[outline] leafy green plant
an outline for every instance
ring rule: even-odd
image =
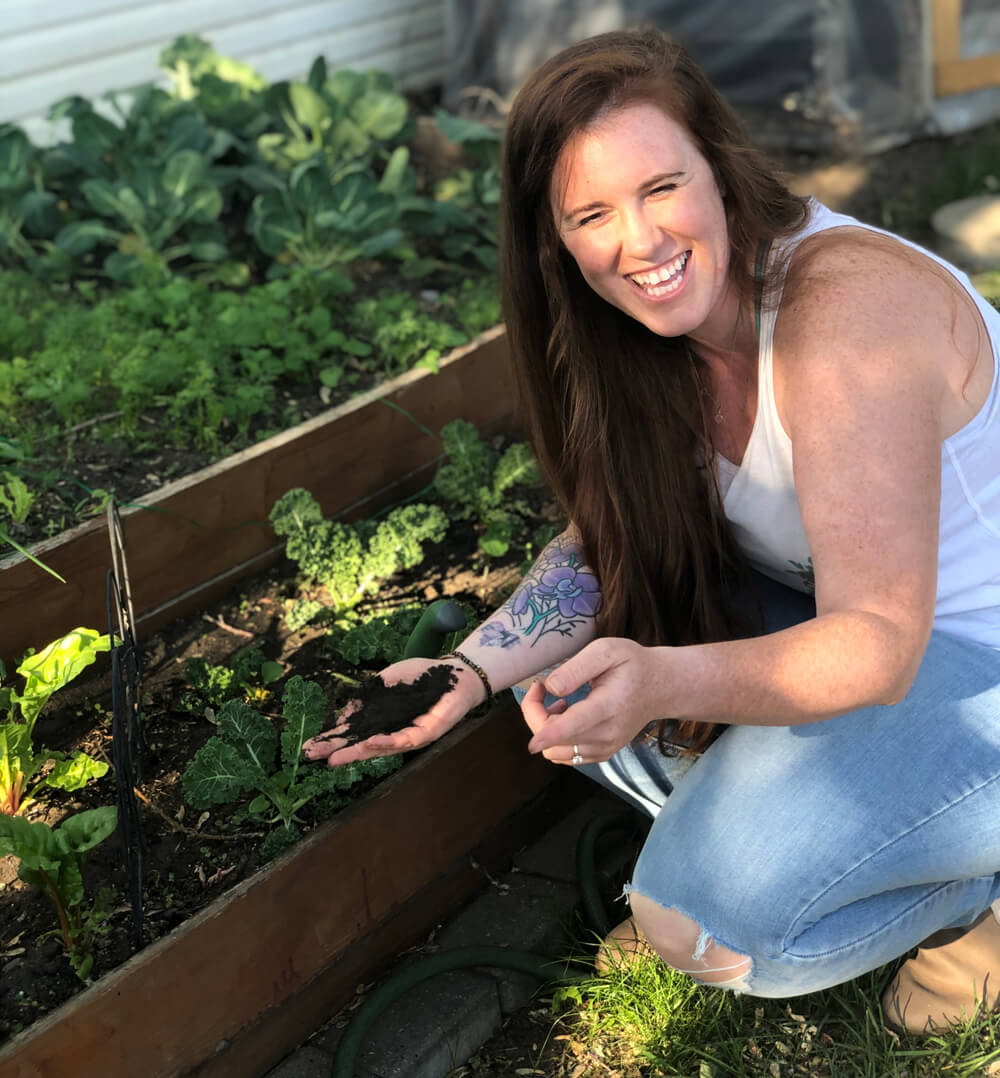
[[[479,542],[480,549],[491,556],[501,556],[507,552],[521,516],[510,502],[508,492],[515,485],[532,485],[540,482],[540,475],[536,461],[527,443],[515,443],[499,454],[480,438],[474,424],[459,419],[447,424],[440,432],[447,460],[439,469],[434,480],[434,488],[454,517],[477,520],[483,529]]]
[[[20,128],[11,124],[0,124],[0,259],[22,262],[40,277],[58,275],[68,260],[57,251],[51,243],[65,220],[56,195],[44,189],[40,153]]]
[[[230,699],[241,698],[248,703],[266,700],[269,694],[268,686],[281,678],[283,671],[281,664],[266,659],[260,647],[254,646],[238,651],[226,665],[211,664],[202,657],[193,657],[187,661],[185,671],[194,693],[185,697],[185,704],[190,707],[194,701],[202,702],[213,708],[219,708]]]
[[[0,509],[4,510],[14,523],[24,523],[35,501],[36,496],[19,475],[9,472],[3,472],[0,484]]]
[[[317,796],[349,788],[367,775],[384,775],[400,765],[400,757],[389,757],[343,768],[333,768],[306,762],[301,753],[303,742],[322,731],[326,704],[319,686],[296,675],[287,682],[283,698],[283,727],[280,733],[272,721],[240,701],[230,700],[217,715],[218,733],[197,752],[181,777],[185,798],[196,810],[232,802],[249,793],[257,793],[247,807],[251,818],[277,826],[261,847],[262,856],[272,856],[300,837],[300,810]]]
[[[498,210],[500,195],[500,158],[501,132],[485,125],[453,115],[439,108],[435,110],[436,124],[446,139],[461,146],[467,164],[434,185],[431,198],[419,197],[406,199],[406,224],[408,231],[433,241],[434,247],[446,263],[460,263],[471,258],[490,271],[497,268]],[[408,274],[420,274],[436,264],[435,259],[421,259],[406,269]]]
[[[366,595],[375,593],[381,583],[400,570],[414,567],[424,558],[423,543],[443,541],[448,520],[440,507],[416,503],[394,509],[380,522],[368,521],[352,524],[328,520],[311,494],[301,487],[286,492],[272,507],[270,520],[277,535],[285,537],[286,554],[299,568],[306,581],[321,586],[331,598],[330,611],[335,616],[347,615]]]
[[[422,366],[436,371],[438,361],[444,352],[465,342],[466,335],[437,314],[422,310],[418,300],[403,292],[382,291],[379,295],[359,300],[348,314],[349,324],[356,335],[371,341],[376,358],[390,371],[399,372]]]
[[[397,225],[401,210],[391,190],[393,174],[387,172],[380,182],[362,172],[351,172],[332,182],[322,159],[314,158],[302,162],[292,170],[287,186],[272,186],[254,199],[246,227],[261,250],[276,259],[268,274],[273,277],[294,264],[312,271],[320,271],[361,259],[374,259],[401,243],[404,237]]]
[[[386,170],[400,173],[406,166],[408,154],[402,146],[389,150],[391,143],[404,143],[413,127],[406,98],[394,90],[392,77],[386,73],[373,70],[361,72],[343,68],[331,74],[320,56],[312,66],[306,82],[278,83],[270,89],[269,100],[279,119],[280,130],[261,135],[257,141],[257,149],[263,159],[287,171],[306,161],[318,159],[334,184],[348,174],[369,171],[375,160],[393,158]]]
[[[43,786],[66,790],[76,790],[106,773],[108,765],[78,750],[68,757],[62,753],[33,747],[33,732],[39,713],[53,694],[65,686],[96,660],[97,654],[111,650],[110,637],[85,628],[77,628],[21,662],[16,671],[25,679],[20,692],[9,686],[0,689],[0,708],[7,711],[7,720],[0,723],[0,816],[23,813],[35,798],[36,791]],[[50,762],[54,765],[49,770],[43,770]],[[14,721],[19,712],[21,721]],[[0,678],[5,673],[0,666]]]
[[[243,139],[255,139],[271,124],[272,118],[265,104],[263,93],[267,88],[267,80],[249,65],[217,53],[208,42],[194,34],[185,34],[177,38],[159,54],[159,65],[172,79],[174,96],[183,101],[192,101],[212,126],[229,131]]]
[[[109,836],[117,825],[117,810],[112,805],[73,814],[55,828],[41,822],[30,822],[22,818],[0,814],[0,856],[12,855],[19,860],[18,877],[42,889],[55,907],[60,923],[59,935],[74,971],[83,980],[87,979],[93,964],[93,941],[105,919],[104,896],[99,895],[90,909],[86,907],[82,871],[85,855]]]

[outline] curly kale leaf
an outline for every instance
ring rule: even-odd
[[[409,635],[419,619],[422,610],[417,606],[399,608],[387,616],[375,615],[365,622],[349,629],[340,634],[332,633],[332,645],[346,661],[356,666],[376,659],[386,666],[401,659]]]
[[[448,523],[445,513],[439,507],[416,504],[395,509],[381,523],[365,522],[357,526],[325,520],[318,505],[308,492],[298,488],[285,494],[272,508],[270,518],[277,534],[286,538],[286,555],[298,564],[304,577],[326,589],[332,600],[330,607],[334,616],[352,608],[367,594],[376,591],[380,583],[402,568],[411,568],[423,558],[422,544],[428,540],[438,542],[443,539]]]
[[[358,592],[359,599],[365,592],[376,592],[380,582],[387,579],[400,569],[408,569],[420,564],[424,555],[423,546],[425,542],[442,542],[447,530],[448,520],[443,510],[436,506],[416,503],[395,509],[369,535]],[[370,533],[371,528],[369,524],[363,531]]]
[[[182,784],[186,800],[195,808],[203,809],[215,804],[227,803],[252,790],[261,788],[275,768],[278,740],[277,733],[269,720],[241,701],[231,700],[218,713],[218,734],[207,742],[196,754],[182,775]]]
[[[326,704],[326,700],[319,685],[296,675],[289,679],[283,697],[283,714],[285,725],[281,735],[281,758],[284,767],[293,769],[293,774],[301,758],[302,744],[322,730]]]
[[[437,472],[434,481],[435,492],[451,507],[453,513],[462,518],[478,517],[493,504],[490,482],[496,455],[479,437],[476,427],[468,421],[456,419],[443,427],[440,432],[444,450],[448,460]]]

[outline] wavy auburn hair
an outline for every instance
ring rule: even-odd
[[[560,240],[552,205],[551,184],[560,153],[572,137],[618,107],[651,102],[684,127],[713,170],[725,199],[730,247],[729,279],[744,307],[754,302],[754,260],[773,240],[795,233],[807,216],[806,201],[789,193],[764,156],[751,146],[740,121],[682,46],[657,30],[645,29],[606,33],[572,45],[543,64],[519,90],[508,118],[503,153],[501,234],[503,304],[521,413],[540,463],[566,514],[579,531],[586,556],[601,581],[603,604],[596,623],[599,635],[629,637],[644,645],[707,642],[746,634],[751,629],[736,599],[746,582],[746,569],[727,528],[714,475],[714,457],[705,405],[698,391],[700,361],[686,338],[660,337],[591,291]],[[706,746],[718,729],[695,722],[679,724],[670,736],[694,748]],[[769,296],[771,281],[763,280],[763,296]]]

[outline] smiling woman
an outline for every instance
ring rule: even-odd
[[[701,981],[763,996],[798,996],[878,967],[945,928],[953,939],[904,963],[883,1001],[887,1022],[916,1033],[1000,1002],[1000,928],[990,906],[1000,898],[1000,408],[1000,318],[958,270],[916,246],[790,193],[684,49],[657,31],[627,31],[588,38],[546,61],[521,89],[510,112],[504,149],[501,245],[505,316],[522,409],[539,461],[572,524],[548,546],[510,599],[459,646],[496,690],[540,674],[521,697],[532,750],[559,764],[576,765],[656,817],[629,889],[635,923],[614,932]],[[476,672],[457,661],[455,687],[409,729],[332,752],[330,764],[419,747],[457,723],[483,694]],[[414,681],[422,666],[383,670],[387,682]]]

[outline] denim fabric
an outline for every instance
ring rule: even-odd
[[[911,691],[896,706],[868,708],[817,723],[787,727],[731,726],[682,777],[653,747],[625,748],[606,764],[580,767],[655,817],[629,887],[665,907],[677,909],[700,924],[702,934],[752,958],[750,978],[734,987],[755,995],[777,997],[797,995],[841,983],[897,957],[938,929],[968,925],[1000,895],[1000,651],[935,631]],[[762,598],[767,631],[810,617],[808,601],[798,593],[768,582]]]

